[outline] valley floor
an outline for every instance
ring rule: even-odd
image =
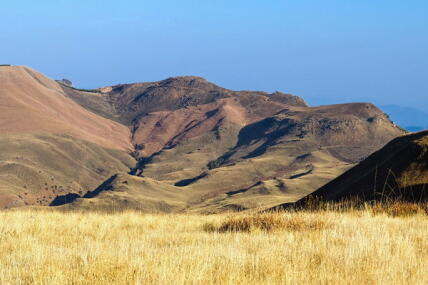
[[[16,210],[0,212],[0,284],[428,284],[428,217],[422,212],[407,217],[392,217],[385,214],[373,214],[369,211],[354,211],[345,213],[321,212],[280,213],[257,215],[243,214],[206,216],[188,215],[151,215],[134,212],[112,213],[97,213],[59,212],[47,210]]]

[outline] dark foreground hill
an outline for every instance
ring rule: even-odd
[[[7,166],[1,176],[0,196],[8,197],[8,205],[39,204],[46,205],[74,201],[69,207],[75,208],[114,207],[130,207],[153,211],[184,211],[213,212],[244,209],[273,205],[298,200],[336,177],[404,132],[389,120],[387,116],[372,104],[362,103],[310,107],[299,97],[279,92],[271,93],[227,90],[198,77],[178,77],[156,82],[119,85],[92,90],[81,90],[53,81],[30,69],[8,66],[4,73],[0,68],[0,81],[3,87],[0,96],[4,103],[1,107],[8,114],[0,118],[0,135],[4,142],[0,151],[1,163]],[[25,145],[25,151],[15,144],[15,139],[6,136],[20,136],[21,145]],[[25,171],[17,170],[9,165],[25,165]],[[46,177],[40,177],[39,169],[46,169]],[[78,186],[72,187],[67,185],[77,181]],[[27,157],[27,161],[21,163],[20,157]],[[31,199],[24,198],[32,193]]]
[[[324,201],[337,201],[348,199],[368,201],[373,200],[387,201],[404,200],[415,202],[424,201],[428,200],[428,131],[416,133],[397,138],[359,164],[303,199],[296,203],[304,205],[309,197],[320,199]]]

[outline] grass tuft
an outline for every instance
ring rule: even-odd
[[[422,202],[418,203],[399,200],[400,199],[383,201],[366,201],[355,199],[351,199],[335,202],[326,202],[314,197],[309,197],[304,206],[293,210],[299,210],[309,212],[335,212],[339,213],[354,212],[360,212],[365,211],[375,215],[380,215],[385,214],[392,217],[399,217],[417,215],[428,215],[428,202]]]
[[[424,215],[428,214],[428,209],[427,204],[422,204],[396,201],[388,204],[382,203],[377,203],[372,207],[370,209],[373,214],[386,214],[393,217],[403,217],[417,215]]]
[[[331,223],[325,219],[317,218],[306,219],[297,215],[280,215],[276,213],[262,213],[264,214],[246,215],[242,215],[235,217],[229,217],[218,226],[211,224],[204,224],[204,230],[208,232],[218,232],[222,233],[229,232],[241,232],[264,231],[268,232],[277,231],[317,231],[325,229],[329,227]]]

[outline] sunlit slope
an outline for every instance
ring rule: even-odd
[[[74,193],[83,194],[95,188],[103,181],[117,172],[126,172],[135,164],[135,160],[124,151],[107,149],[93,143],[77,139],[67,135],[37,134],[24,134],[6,135],[2,134],[0,138],[0,208],[28,205],[48,205],[58,196]]]
[[[96,187],[115,172],[127,171],[136,163],[127,153],[132,151],[131,134],[129,128],[120,124],[92,113],[65,96],[63,89],[58,83],[27,67],[14,66],[0,67],[0,208],[28,205],[49,205],[58,196],[74,193],[83,193]]]
[[[92,113],[65,96],[61,86],[56,82],[27,67],[13,66],[11,67],[0,67],[0,134],[36,133],[40,132],[71,135],[77,138],[93,142],[108,148],[127,150],[132,148],[130,141],[130,132],[127,127]]]

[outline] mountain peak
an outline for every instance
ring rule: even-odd
[[[158,82],[160,86],[175,87],[201,88],[221,88],[216,85],[210,82],[204,78],[196,76],[178,76],[176,77],[171,77]]]

